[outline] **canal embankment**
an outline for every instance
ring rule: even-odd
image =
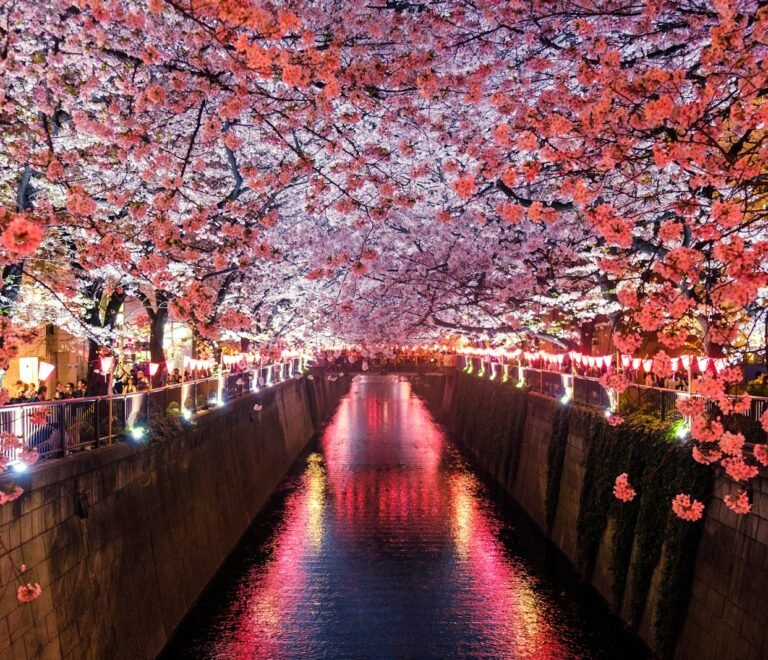
[[[585,582],[591,584],[622,619],[659,657],[698,658],[735,657],[754,660],[768,656],[768,602],[764,597],[764,585],[768,584],[768,480],[763,473],[751,486],[752,513],[742,517],[729,510],[722,499],[734,488],[724,477],[695,463],[690,456],[690,448],[672,439],[666,426],[636,419],[616,428],[607,425],[602,411],[561,401],[506,384],[459,373],[445,377],[422,378],[417,390],[477,467],[519,504],[559,550],[569,559]],[[670,512],[671,498],[684,491],[707,501],[705,520],[695,523],[680,520]],[[615,476],[630,469],[639,496],[629,504],[619,503],[611,494]]]
[[[191,426],[165,439],[150,438],[143,444],[126,443],[77,454],[35,468],[15,481],[26,491],[21,498],[0,508],[0,533],[15,565],[26,564],[25,578],[42,585],[42,596],[28,605],[16,602],[17,582],[9,560],[0,564],[0,658],[155,658],[303,449],[332,413],[349,386],[350,377],[325,378],[321,372],[313,378],[294,379],[199,414]],[[162,424],[153,427],[159,434]]]

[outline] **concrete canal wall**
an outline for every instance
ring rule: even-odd
[[[349,386],[349,377],[330,382],[319,373],[314,379],[293,380],[201,414],[192,428],[171,440],[138,446],[129,442],[72,456],[40,466],[16,481],[26,490],[21,498],[0,508],[0,535],[14,562],[28,567],[25,581],[39,582],[44,589],[40,598],[29,604],[17,604],[17,583],[7,558],[0,559],[0,659],[85,658],[136,659],[156,656],[314,433],[331,414]]]
[[[415,387],[477,465],[517,502],[613,608],[659,657],[760,659],[768,657],[768,479],[764,473],[752,483],[753,513],[742,517],[727,509],[722,498],[734,488],[719,475],[701,477],[686,448],[679,447],[679,468],[669,469],[668,443],[643,437],[643,430],[608,428],[598,411],[563,405],[555,399],[515,389],[511,384],[493,383],[463,374],[425,380]],[[634,509],[617,503],[611,492],[614,477],[631,466],[645,463],[645,474],[663,494],[655,500],[641,493]],[[671,494],[684,490],[691,477],[709,495],[704,523],[686,523],[669,514]],[[647,440],[649,455],[642,453]],[[601,464],[610,466],[601,475]]]

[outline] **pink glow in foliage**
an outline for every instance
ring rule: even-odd
[[[636,490],[628,483],[628,473],[623,473],[616,477],[615,483],[613,489],[614,496],[621,501],[628,502],[634,499],[636,495]]]
[[[680,518],[687,521],[696,521],[702,518],[704,510],[704,504],[686,494],[678,494],[672,501],[672,508],[674,513]]]
[[[41,242],[43,234],[42,230],[38,224],[27,219],[21,215],[17,215],[10,223],[3,233],[1,241],[8,253],[17,257],[24,257],[31,256],[35,251]]]
[[[752,506],[747,495],[746,491],[742,490],[735,493],[724,496],[724,503],[733,511],[738,514],[743,515],[748,514],[751,510]]]

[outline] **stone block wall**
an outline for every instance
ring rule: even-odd
[[[734,488],[721,479],[716,483],[714,499],[709,505],[709,513],[705,521],[704,534],[697,558],[690,607],[679,645],[680,656],[686,658],[768,658],[768,478],[762,476],[752,482],[752,513],[748,516],[739,516],[729,510],[722,499]]]
[[[15,596],[18,585],[8,560],[0,557],[0,660],[43,658],[133,658],[155,658],[282,478],[349,386],[349,377],[330,382],[320,372],[312,379],[293,380],[199,415],[194,427],[171,441],[141,445],[129,443],[78,454],[37,467],[17,482],[26,490],[22,498],[0,508],[0,536],[16,565],[26,563],[25,581],[39,582],[44,589],[40,598],[29,604],[19,604]]]

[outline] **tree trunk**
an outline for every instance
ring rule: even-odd
[[[594,321],[591,320],[581,323],[579,329],[580,335],[581,353],[588,356],[592,356],[592,343],[594,332]]]
[[[88,342],[87,374],[86,379],[87,387],[86,396],[98,396],[107,394],[107,384],[103,374],[97,373],[100,368],[100,354],[101,346],[93,339],[89,337]]]
[[[168,316],[168,311],[166,306],[162,305],[158,305],[153,318],[150,319],[150,334],[149,349],[151,362],[155,363],[160,365],[155,375],[152,379],[152,383],[153,387],[159,387],[162,383],[164,374],[167,370],[166,365],[166,360],[163,346],[165,329]]]

